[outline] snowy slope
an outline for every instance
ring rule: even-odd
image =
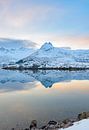
[[[77,122],[72,126],[68,128],[64,129],[58,129],[61,130],[89,130],[89,119],[84,119],[84,120]]]
[[[3,40],[1,37],[0,42],[0,65],[9,63],[10,62],[15,62],[23,58],[28,56],[29,55],[34,52],[34,48],[36,44],[30,41],[22,40],[7,39],[4,38]],[[30,48],[27,47],[30,46]]]
[[[89,50],[72,50],[69,48],[62,48],[52,47],[54,46],[50,43],[45,43],[43,46],[34,53],[27,57],[17,62],[17,66],[22,66],[28,68],[33,67],[38,68],[36,67],[43,68],[49,68],[53,67],[51,68],[60,67],[68,67],[66,68],[72,67],[87,68],[89,68]]]

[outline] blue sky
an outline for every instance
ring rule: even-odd
[[[54,45],[55,46],[69,46],[75,49],[76,48],[89,48],[89,0],[0,0],[0,37],[18,38],[21,39],[28,39],[38,43],[39,46],[43,44],[43,43],[47,41],[51,41]]]

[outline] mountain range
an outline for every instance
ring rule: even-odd
[[[41,47],[40,49],[34,49],[34,45],[36,45],[32,42],[31,41],[29,42],[25,40],[17,40],[5,39],[1,39],[0,42],[0,60],[3,65],[3,63],[7,63],[9,64],[5,67],[19,69],[43,69],[49,68],[47,69],[62,68],[88,68],[89,70],[89,49],[85,50],[73,50],[69,47],[55,47],[49,42],[44,43]],[[32,45],[30,46],[32,47],[28,48],[28,44]],[[10,62],[13,61],[12,63]]]
[[[35,51],[35,49],[36,43],[32,42],[33,41],[22,40],[10,39],[4,38],[0,38],[0,66],[4,64],[12,63],[17,61],[21,59],[26,57]],[[31,47],[28,47],[29,46]]]
[[[89,68],[89,49],[85,50],[72,50],[71,48],[67,47],[59,47],[61,48],[55,47],[51,44],[53,43],[48,42],[48,43],[43,44],[40,49],[37,50],[33,53],[27,57],[22,59],[17,62],[16,63],[15,65],[18,69],[18,67],[27,68],[63,68],[61,67],[67,68],[71,67],[80,68]]]

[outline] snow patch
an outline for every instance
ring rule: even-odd
[[[89,119],[84,119],[84,120],[74,123],[74,125],[68,128],[62,129],[58,129],[61,130],[89,130]]]

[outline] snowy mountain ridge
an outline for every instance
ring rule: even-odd
[[[42,47],[27,57],[18,61],[17,63],[16,61],[15,67],[30,68],[63,68],[61,67],[66,68],[72,67],[77,68],[89,68],[89,50],[72,50],[69,48],[63,48],[53,47],[53,45],[49,42],[50,43],[45,43]]]
[[[30,46],[30,48],[34,48],[36,45],[37,44],[29,40],[24,40],[14,39],[4,38],[0,38],[0,47],[2,47],[8,49],[14,49],[18,48],[16,49],[20,48],[24,47],[22,48],[28,48],[26,47]]]
[[[0,66],[3,66],[1,65],[6,64],[18,61],[19,60],[26,57],[35,51],[35,49],[36,43],[30,41],[22,40],[10,39],[4,38],[0,38]],[[29,48],[27,47],[30,46]]]

